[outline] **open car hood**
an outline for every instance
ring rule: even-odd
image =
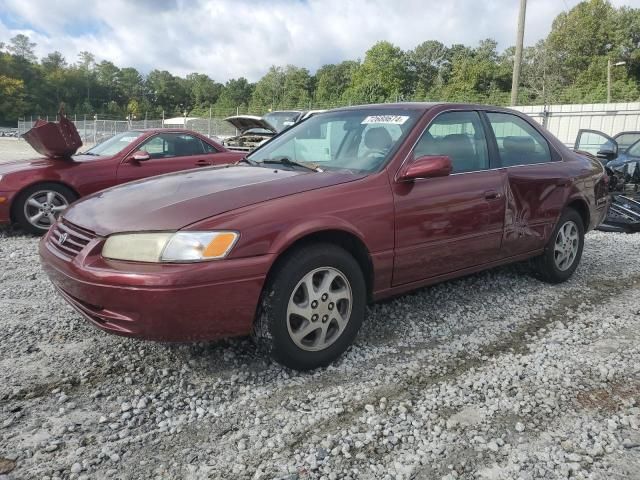
[[[41,119],[37,120],[33,127],[22,135],[22,136],[37,152],[46,157],[53,158],[70,159],[82,145],[80,136],[73,122],[66,118],[64,115],[60,114],[60,122],[48,122]]]
[[[257,116],[243,115],[237,116],[232,116],[225,119],[225,121],[229,122],[237,129],[242,133],[252,129],[264,129],[277,134],[277,130],[270,124],[262,118]]]

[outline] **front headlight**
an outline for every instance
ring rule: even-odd
[[[187,231],[172,233],[149,233],[115,234],[108,237],[102,251],[103,257],[111,259],[144,262],[193,262],[220,259],[227,256],[239,237],[238,232],[223,231],[201,232],[192,232]]]

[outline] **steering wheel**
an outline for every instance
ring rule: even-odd
[[[388,152],[381,150],[373,150],[368,152],[364,158],[363,164],[364,164],[366,170],[374,170],[381,166],[385,159]]]

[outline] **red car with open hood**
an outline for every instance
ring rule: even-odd
[[[350,346],[363,321],[366,303],[406,292],[432,283],[511,262],[532,259],[538,276],[551,283],[567,280],[579,264],[585,232],[601,223],[608,203],[607,180],[600,162],[570,150],[530,118],[508,109],[475,105],[407,103],[352,107],[318,114],[290,128],[256,150],[238,165],[177,173],[115,187],[83,199],[67,210],[39,244],[44,268],[61,295],[96,327],[115,334],[162,341],[194,341],[254,333],[278,361],[295,369],[309,369],[328,364]]]
[[[243,153],[229,151],[222,145],[195,132],[179,129],[132,130],[118,134],[80,154],[72,155],[82,144],[73,123],[62,117],[60,123],[41,122],[23,136],[43,157],[32,160],[25,160],[0,163],[0,223],[16,223],[29,232],[42,234],[54,223],[57,216],[78,198],[115,185],[156,175],[195,168],[236,162],[243,157]]]

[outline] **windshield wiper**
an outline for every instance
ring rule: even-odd
[[[258,162],[249,159],[245,157],[244,157],[236,162],[237,163],[247,163],[250,165],[257,165]]]
[[[292,167],[304,168],[304,169],[316,172],[323,172],[318,166],[308,165],[290,160],[288,157],[280,157],[282,158],[265,159],[257,163],[266,164],[277,164]]]
[[[100,156],[99,154],[88,151],[87,152],[83,152],[78,155],[85,155],[96,156]]]

